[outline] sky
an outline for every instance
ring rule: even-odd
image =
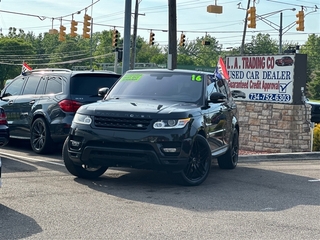
[[[7,34],[10,27],[22,29],[26,32],[32,32],[36,35],[49,31],[52,27],[58,30],[61,23],[67,28],[66,33],[70,33],[70,23],[73,14],[73,20],[82,22],[85,13],[93,17],[93,32],[99,32],[116,28],[123,38],[125,5],[128,0],[67,0],[63,1],[51,0],[0,0],[0,28],[3,34]],[[240,46],[243,38],[244,22],[248,0],[176,0],[177,8],[177,39],[183,31],[186,36],[186,41],[192,41],[207,34],[216,38],[223,50]],[[259,33],[270,34],[272,39],[279,40],[280,11],[282,11],[283,43],[296,43],[303,45],[307,40],[310,34],[320,35],[320,9],[314,12],[316,6],[320,8],[320,0],[250,0],[250,6],[256,6],[256,14],[264,20],[257,20],[255,29],[247,28],[245,43],[250,42],[252,37]],[[138,35],[148,41],[151,29],[155,34],[155,43],[164,46],[168,45],[168,0],[139,0]],[[305,31],[296,31],[296,13],[303,8],[305,12]],[[223,12],[219,14],[207,13],[207,5],[215,5],[222,6]],[[78,34],[82,34],[82,24],[78,24]],[[132,0],[132,13],[134,13],[136,1]],[[134,20],[132,16],[130,25],[133,26]]]

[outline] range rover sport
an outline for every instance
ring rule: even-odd
[[[185,70],[151,69],[131,70],[121,77],[108,92],[100,92],[100,94],[107,93],[102,101],[81,106],[77,111],[72,123],[69,135],[64,144],[62,153],[65,166],[70,173],[81,178],[96,178],[102,175],[108,168],[121,166],[166,171],[180,184],[192,186],[201,184],[207,177],[210,171],[212,158],[217,158],[219,167],[223,169],[232,169],[236,167],[238,161],[239,141],[239,127],[237,117],[237,109],[226,80],[217,78],[213,73]]]

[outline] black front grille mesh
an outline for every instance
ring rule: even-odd
[[[109,117],[105,117],[95,116],[94,119],[94,123],[96,127],[108,128],[112,128],[131,129],[136,129],[143,130],[147,129],[150,124],[151,120],[152,119],[140,118],[129,118]]]

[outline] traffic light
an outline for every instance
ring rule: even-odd
[[[60,25],[59,37],[59,41],[65,41],[66,39],[66,32],[65,34],[66,27],[62,25]]]
[[[181,33],[180,40],[180,44],[178,45],[182,46],[185,46],[185,36],[186,38],[185,34]]]
[[[72,20],[71,23],[71,31],[70,36],[72,37],[76,37],[77,35],[76,30],[77,32],[77,27],[76,27],[78,24],[79,23],[74,20]]]
[[[154,38],[155,34],[152,32],[150,32],[149,43],[149,45],[154,45]]]
[[[117,47],[118,43],[119,34],[118,30],[114,29],[113,31],[112,44],[113,47]]]
[[[83,31],[83,38],[90,38],[90,32],[91,20],[91,16],[90,16],[86,14],[84,16]]]
[[[297,19],[296,23],[298,26],[296,28],[297,31],[304,31],[304,11],[300,10],[302,11],[299,11],[296,15]]]
[[[250,7],[248,11],[248,28],[256,28],[256,8],[254,7]]]

